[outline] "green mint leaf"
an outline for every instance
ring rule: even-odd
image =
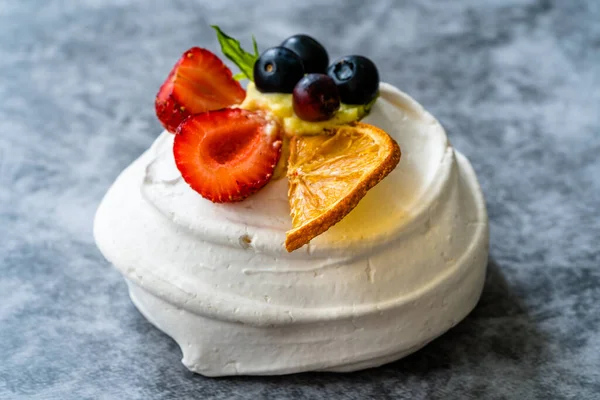
[[[238,73],[234,75],[233,76],[234,79],[238,81],[242,80],[247,78],[245,74],[241,72],[239,73]]]
[[[258,60],[259,54],[257,43],[255,38],[253,34],[252,38],[254,53],[254,55]]]
[[[216,31],[218,40],[222,51],[225,56],[237,65],[244,77],[253,82],[253,69],[255,61],[259,58],[257,45],[253,36],[253,42],[254,54],[249,53],[241,48],[240,42],[224,33],[218,26],[212,24],[212,28]],[[239,80],[237,73],[235,78]]]

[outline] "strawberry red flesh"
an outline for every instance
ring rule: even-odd
[[[252,112],[240,109],[224,109],[194,115],[185,120],[178,128],[174,144],[174,153],[176,164],[184,179],[192,188],[207,199],[217,203],[241,201],[261,188],[270,180],[281,153],[281,142],[280,129],[276,122],[269,120],[261,112]]]
[[[172,69],[156,96],[155,105],[157,117],[168,131],[174,133],[180,123],[189,116],[207,111],[220,109],[241,103],[245,97],[245,92],[239,83],[234,79],[230,70],[216,55],[205,49],[194,47],[184,53]]]

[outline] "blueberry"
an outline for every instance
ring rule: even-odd
[[[326,50],[320,43],[310,36],[302,34],[298,34],[290,37],[282,42],[281,46],[289,49],[296,53],[301,59],[304,65],[305,73],[325,73],[329,63],[329,58]]]
[[[282,47],[273,47],[264,51],[255,63],[253,71],[255,84],[258,90],[265,93],[292,93],[296,84],[304,75],[304,69],[302,61],[298,55],[289,49]]]
[[[342,102],[348,104],[367,104],[376,97],[379,87],[379,76],[378,71],[374,63],[369,59],[365,57],[356,55],[345,56],[337,60],[329,66],[327,73],[333,79],[337,86]]]
[[[294,111],[298,117],[304,120],[313,122],[318,121],[324,121],[330,119],[340,107],[340,99],[336,85],[332,78],[324,74],[307,74],[297,83],[293,92],[293,107]]]

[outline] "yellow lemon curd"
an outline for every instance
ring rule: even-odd
[[[248,82],[245,101],[241,104],[241,108],[249,110],[268,110],[275,116],[281,119],[282,124],[284,131],[287,136],[301,135],[320,135],[330,133],[331,130],[339,126],[357,121],[366,116],[372,103],[365,105],[350,105],[342,103],[339,110],[329,120],[318,122],[311,122],[302,120],[294,113],[292,99],[292,94],[280,93],[262,93],[257,90],[253,82]]]

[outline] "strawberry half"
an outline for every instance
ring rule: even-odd
[[[206,111],[215,110],[241,103],[245,97],[245,91],[239,83],[232,76],[232,72],[216,55],[205,49],[194,47],[184,53],[169,74],[167,79],[160,88],[155,100],[156,115],[164,127],[170,132],[174,133],[178,125],[188,116]]]
[[[279,124],[269,119],[262,113],[233,108],[206,112],[189,117],[178,127],[173,149],[176,164],[184,179],[192,188],[205,198],[217,203],[241,201],[267,184],[271,177],[280,157],[282,143]]]

